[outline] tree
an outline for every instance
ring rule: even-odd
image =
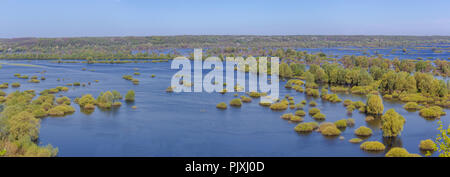
[[[126,95],[125,98],[125,100],[131,102],[135,100],[135,91],[133,90],[129,90]]]
[[[384,107],[381,97],[378,95],[369,94],[366,105],[366,113],[370,114],[381,115],[383,113]]]
[[[24,111],[23,111],[14,116],[11,117],[7,122],[9,133],[9,137],[13,140],[17,140],[23,137],[28,137],[33,141],[37,139],[39,135],[40,120],[35,118],[31,113]]]
[[[386,137],[394,137],[400,134],[403,129],[403,124],[404,126],[405,121],[404,117],[399,114],[393,109],[390,109],[381,117],[382,125],[383,136]]]
[[[439,121],[439,129],[438,127],[439,133],[436,138],[435,143],[436,145],[434,149],[436,150],[434,151],[440,152],[439,157],[450,157],[450,136],[449,138],[450,130],[450,124],[447,129],[444,128],[441,121]]]

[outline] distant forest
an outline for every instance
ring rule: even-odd
[[[261,36],[243,35],[231,36],[223,35],[219,36],[209,35],[203,36],[160,36],[138,37],[85,37],[63,38],[22,38],[0,39],[0,58],[42,59],[133,59],[168,58],[178,54],[176,49],[169,54],[162,54],[157,52],[158,50],[167,49],[200,48],[206,48],[215,50],[215,54],[223,52],[229,53],[235,50],[260,50],[280,48],[321,48],[344,47],[371,47],[375,48],[398,47],[404,48],[409,47],[450,44],[450,36],[302,36]],[[137,53],[132,51],[146,51]]]

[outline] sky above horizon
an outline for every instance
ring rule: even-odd
[[[96,36],[141,36],[164,35],[439,35],[450,36],[450,1],[442,0],[419,1],[415,0],[316,0],[312,1],[292,0],[222,0],[166,0],[162,1],[146,0],[69,0],[65,1],[51,0],[1,0],[0,5],[0,15],[3,19],[0,23],[0,38],[33,37],[73,37]]]

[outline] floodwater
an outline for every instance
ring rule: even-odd
[[[284,88],[285,82],[280,82],[280,98],[287,94],[294,97],[296,104],[302,100],[316,101],[320,110],[327,116],[326,121],[331,122],[345,118],[355,118],[356,126],[344,129],[342,135],[345,139],[323,137],[320,133],[300,134],[294,131],[296,124],[279,118],[282,114],[296,111],[290,110],[275,112],[258,104],[258,99],[253,99],[252,103],[243,103],[241,108],[230,107],[225,110],[215,109],[218,102],[229,102],[235,96],[231,91],[225,94],[213,93],[166,93],[165,89],[170,85],[170,81],[176,70],[170,70],[170,62],[164,63],[95,64],[59,64],[36,60],[4,60],[3,63],[21,63],[38,65],[43,67],[32,67],[5,65],[0,69],[0,81],[10,83],[19,82],[23,85],[19,88],[10,88],[2,90],[8,93],[18,90],[34,89],[38,93],[42,90],[75,82],[86,83],[91,82],[91,86],[69,87],[70,91],[59,93],[72,99],[87,94],[93,94],[96,98],[102,91],[117,90],[124,96],[129,89],[136,90],[136,102],[129,104],[123,102],[122,107],[110,110],[97,109],[91,114],[81,113],[77,104],[73,103],[76,113],[63,117],[49,117],[42,119],[40,131],[40,145],[51,144],[59,149],[59,156],[384,156],[385,152],[371,153],[360,150],[359,144],[352,144],[347,141],[355,137],[354,130],[360,126],[367,126],[373,129],[373,135],[366,140],[383,142],[388,147],[404,147],[411,153],[420,153],[418,146],[421,140],[436,137],[438,124],[436,120],[427,120],[419,116],[417,112],[408,112],[402,108],[402,103],[384,100],[385,111],[392,108],[405,117],[406,121],[402,134],[396,139],[384,139],[377,123],[369,124],[364,121],[365,116],[356,110],[352,115],[348,115],[342,103],[332,103]],[[47,77],[40,83],[30,83],[26,80],[13,77],[14,73]],[[141,75],[132,77],[140,80],[140,85],[134,85],[129,81],[122,79],[122,75],[135,73],[134,68],[138,68]],[[365,102],[365,96],[338,94],[341,99],[361,100]],[[445,125],[449,124],[448,115],[441,118]],[[314,121],[311,116],[307,115],[304,122]],[[304,109],[307,113],[311,107],[305,105]],[[46,70],[45,74],[37,73]],[[155,79],[149,76],[156,74]],[[100,80],[96,84],[93,80]],[[245,94],[240,91],[239,96]],[[131,106],[138,106],[133,110]]]

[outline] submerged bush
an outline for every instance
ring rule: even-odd
[[[341,131],[335,127],[331,126],[329,126],[327,127],[322,130],[321,131],[322,135],[329,136],[337,136],[341,134]]]
[[[218,103],[216,106],[216,108],[221,109],[227,109],[227,104],[224,102],[220,102],[222,103]]]
[[[418,110],[423,108],[424,107],[419,105],[415,102],[410,102],[406,103],[403,107],[404,109],[409,110]]]
[[[351,100],[348,99],[344,100],[343,104],[344,106],[348,106],[352,104],[353,104],[352,100]]]
[[[419,113],[422,117],[429,118],[439,118],[441,116],[446,114],[441,107],[437,106],[432,106],[430,107],[421,109],[419,112]]]
[[[389,109],[381,118],[382,124],[383,136],[386,137],[394,137],[400,134],[403,129],[403,126],[405,122],[405,119],[393,109]]]
[[[74,81],[73,86],[79,86],[82,85],[78,82],[75,82]]]
[[[345,119],[340,119],[342,120],[335,121],[334,124],[335,124],[337,128],[346,128],[347,126],[347,120]]]
[[[269,102],[260,101],[259,104],[260,105],[266,107],[271,106],[271,103]]]
[[[254,98],[258,98],[262,95],[260,93],[256,92],[251,92],[250,91],[249,96]]]
[[[416,154],[410,154],[406,149],[398,147],[394,147],[390,149],[385,155],[385,157],[420,157],[420,155]]]
[[[326,128],[332,126],[330,127],[334,127],[337,128],[335,124],[331,122],[325,122],[321,123],[318,127],[319,131],[318,129],[319,132],[325,129]]]
[[[355,135],[360,136],[371,136],[372,134],[372,130],[370,128],[363,126],[362,126],[358,128],[354,131]]]
[[[129,102],[133,102],[135,99],[135,91],[133,90],[129,90],[125,96],[125,101]]]
[[[86,109],[86,105],[90,105],[88,106],[90,109],[91,105],[95,107],[96,101],[94,97],[90,94],[86,94],[84,95],[77,101],[81,108],[82,107]]]
[[[319,113],[314,114],[313,117],[314,119],[319,120],[325,120],[326,118],[327,117],[323,114],[319,112]]]
[[[295,112],[295,115],[298,116],[305,116],[306,114],[306,112],[302,110],[299,110]]]
[[[291,117],[295,116],[291,113],[285,113],[287,114],[283,114],[281,117],[281,118],[290,120],[291,118]]]
[[[312,101],[309,103],[310,104],[308,105],[313,107],[317,105],[318,104],[314,101]]]
[[[314,115],[318,113],[320,113],[320,109],[316,108],[312,108],[309,110],[309,114],[312,115]]]
[[[241,107],[242,104],[241,99],[237,98],[233,99],[230,101],[230,106],[239,107]]]
[[[366,113],[371,114],[377,115],[381,115],[383,112],[384,108],[382,100],[380,96],[378,95],[371,95],[373,94],[369,95],[367,100],[366,107]]]
[[[288,106],[289,105],[282,102],[277,102],[279,103],[275,103],[270,105],[270,109],[275,110],[286,110]]]
[[[294,129],[295,131],[300,132],[310,132],[314,130],[313,124],[309,123],[299,123]]]
[[[370,116],[366,116],[365,120],[366,122],[373,121],[375,118],[374,117],[369,115]]]
[[[360,147],[362,150],[371,151],[384,151],[385,149],[385,145],[380,142],[376,141],[367,141],[363,143],[360,146]]]
[[[362,142],[363,140],[359,138],[353,138],[348,141],[351,143],[352,143],[356,144]]]
[[[169,86],[170,87],[166,88],[166,92],[168,93],[172,93],[173,91],[173,87]]]
[[[302,117],[294,115],[294,117],[293,115],[290,119],[290,121],[295,122],[302,122],[304,119]]]
[[[242,102],[248,103],[252,101],[253,100],[249,97],[243,96],[239,97],[241,98]]]
[[[56,101],[57,104],[63,104],[70,105],[71,103],[70,97],[69,99],[67,96],[65,96],[63,97],[57,98]]]
[[[430,139],[426,139],[428,140],[424,140],[420,142],[419,146],[420,150],[427,151],[434,151],[434,149],[436,146],[436,144]]]
[[[15,88],[20,87],[22,85],[20,83],[16,82],[17,83],[12,83],[11,86]]]

